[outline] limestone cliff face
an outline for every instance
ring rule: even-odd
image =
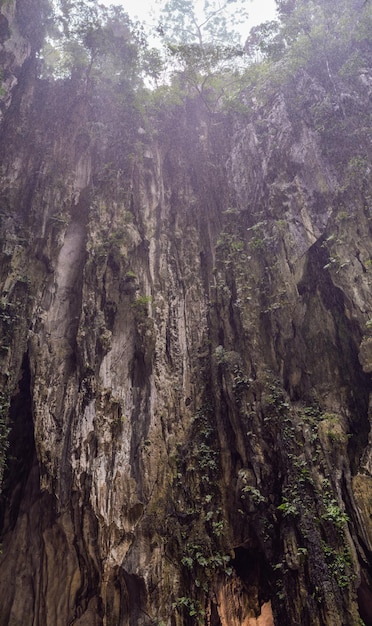
[[[293,85],[272,91],[265,106],[246,98],[250,113],[210,117],[195,98],[151,119],[146,131],[132,109],[115,118],[103,96],[93,105],[82,82],[48,82],[37,79],[30,35],[17,14],[26,4],[19,2],[1,10],[3,50],[10,71],[3,100],[1,135],[1,397],[1,452],[7,452],[1,504],[2,552],[0,556],[0,625],[177,626],[200,623],[212,626],[352,626],[372,623],[371,556],[372,443],[370,438],[372,255],[367,119],[370,86],[367,69],[344,87],[343,101],[329,99],[323,86],[302,73]],[[329,127],[318,130],[322,115],[326,115]]]

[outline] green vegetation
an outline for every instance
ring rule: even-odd
[[[348,587],[355,578],[355,575],[352,571],[352,561],[349,549],[346,547],[341,550],[336,550],[324,542],[323,541],[322,547],[329,569],[329,570],[334,577],[339,587],[342,588]]]
[[[366,60],[371,26],[371,7],[369,2],[354,3],[349,0],[341,0],[335,4],[329,0],[299,0],[295,3],[277,0],[279,19],[253,27],[244,47],[235,28],[248,17],[244,0],[205,1],[197,12],[194,4],[189,0],[169,0],[165,3],[157,29],[162,50],[151,48],[141,27],[131,21],[123,9],[117,6],[106,7],[89,0],[58,0],[53,18],[48,20],[49,31],[43,52],[45,75],[89,80],[91,87],[100,83],[112,91],[120,91],[125,87],[141,93],[141,102],[136,101],[142,112],[146,107],[143,80],[152,80],[157,87],[159,97],[169,96],[169,89],[161,85],[161,77],[166,76],[175,97],[174,102],[195,96],[212,115],[230,104],[236,112],[241,105],[240,94],[253,82],[261,91],[261,97],[266,98],[271,89],[291,83],[295,73],[304,71],[322,81],[326,90],[336,101],[341,117],[345,118],[347,113],[339,85],[340,80],[354,79]],[[311,113],[320,131],[330,137],[334,131],[327,120],[332,112],[331,103],[326,100],[312,105]],[[357,165],[358,170],[366,155],[362,155]],[[154,94],[148,93],[149,103]]]
[[[168,0],[163,9],[158,29],[166,53],[163,58],[167,66],[167,70],[172,76],[172,82],[184,97],[197,97],[208,113],[214,114],[227,97],[227,91],[233,93],[239,84],[240,76],[239,67],[245,54],[236,27],[247,18],[246,6],[243,0],[227,0],[223,2],[208,0],[198,6],[189,0]]]
[[[21,311],[23,304],[20,302],[13,302],[3,299],[0,303],[0,350],[8,351],[10,347],[14,330],[14,326],[21,316]],[[29,278],[24,275],[19,275],[17,278],[17,282],[26,286],[27,289],[29,282]]]
[[[164,6],[158,29],[160,49],[151,48],[140,25],[132,22],[122,8],[117,6],[106,7],[90,0],[58,0],[53,18],[47,21],[49,30],[42,56],[44,60],[43,76],[70,79],[94,100],[99,116],[92,114],[86,129],[99,150],[105,145],[104,165],[96,175],[96,182],[114,196],[124,193],[123,177],[133,168],[133,158],[157,120],[157,132],[193,102],[203,118],[204,151],[208,149],[209,142],[216,139],[218,129],[212,124],[220,123],[223,115],[227,125],[234,116],[254,117],[258,140],[262,148],[270,141],[270,149],[275,147],[276,137],[268,138],[265,120],[259,120],[258,106],[266,104],[281,90],[293,123],[305,119],[317,128],[324,151],[345,174],[345,185],[350,187],[367,178],[366,120],[350,107],[344,96],[344,83],[354,82],[368,62],[368,43],[371,31],[371,3],[340,0],[336,5],[328,0],[299,0],[293,3],[277,0],[279,19],[254,27],[243,47],[236,30],[237,23],[245,19],[246,5],[243,0],[205,1],[198,13],[190,0],[168,0]],[[249,249],[264,253],[280,235],[280,228],[258,221],[250,230]],[[221,233],[218,249],[230,244],[231,254],[245,254],[243,241],[224,241]],[[323,90],[321,98],[311,99],[306,96],[314,81]],[[226,216],[236,217],[236,209],[226,209]],[[145,135],[137,135],[140,127]],[[226,237],[236,236],[228,231]]]
[[[244,0],[226,0],[222,2],[215,0],[208,0],[197,10],[195,4],[189,0],[168,0],[162,10],[159,28],[163,37],[168,41],[177,42],[185,45],[194,44],[203,49],[213,46],[222,45],[229,41],[233,45],[240,45],[240,37],[236,27],[247,19],[248,14]]]
[[[221,471],[215,430],[213,426],[213,411],[211,405],[207,404],[198,410],[193,419],[190,430],[189,439],[184,446],[179,446],[172,489],[172,500],[176,507],[176,516],[181,522],[177,530],[172,526],[172,535],[179,534],[179,543],[181,570],[181,588],[188,592],[175,600],[174,608],[191,617],[201,621],[204,615],[205,599],[217,575],[231,576],[232,570],[230,563],[231,559],[225,535],[226,531],[221,502],[219,479]]]
[[[131,305],[133,310],[134,310],[136,317],[143,318],[147,317],[148,315],[148,309],[149,305],[152,301],[152,297],[143,295],[142,296],[138,296]]]
[[[125,279],[131,282],[131,281],[135,281],[137,279],[137,275],[132,270],[128,270],[125,275]]]
[[[317,588],[318,601],[322,602],[327,592],[324,583],[328,578],[333,581],[334,589],[343,589],[354,585],[354,564],[351,556],[346,529],[350,520],[343,508],[343,503],[336,498],[337,489],[335,477],[328,457],[339,443],[339,438],[342,437],[342,445],[346,445],[347,440],[343,433],[341,418],[335,414],[322,413],[318,406],[293,406],[288,400],[279,382],[271,374],[267,373],[266,388],[263,398],[264,413],[263,420],[267,422],[275,440],[275,445],[280,451],[277,462],[278,469],[285,477],[281,487],[280,498],[276,508],[285,535],[290,528],[295,529],[297,558],[296,565],[305,575],[308,565],[315,557],[321,574],[321,583]],[[290,585],[290,571],[291,567],[285,547],[283,551],[278,551],[273,570],[278,592],[276,596],[280,604],[284,601]],[[247,496],[252,495],[259,505],[260,499],[254,488],[249,487],[242,490]],[[257,515],[266,515],[268,528],[270,508],[265,509],[257,510]],[[259,526],[262,535],[267,532],[261,522]],[[316,546],[321,546],[322,550],[321,558]],[[338,438],[334,440],[334,433]]]
[[[185,610],[189,617],[196,619],[197,623],[201,624],[204,620],[205,615],[205,611],[202,607],[201,602],[186,596],[182,596],[176,599],[178,600],[173,604],[173,608]]]
[[[342,512],[335,499],[333,498],[325,502],[325,507],[326,509],[322,516],[321,515],[322,519],[329,521],[338,529],[343,529],[345,525],[349,520],[348,514]]]
[[[247,276],[247,266],[250,258],[246,250],[246,245],[244,241],[244,233],[239,231],[238,224],[235,213],[230,211],[222,213],[226,222],[226,228],[220,233],[216,243],[216,267],[215,274],[216,278],[217,296],[229,302],[235,297],[234,304],[240,311],[251,298],[251,286]]]
[[[144,37],[135,28],[121,6],[106,7],[91,0],[58,0],[56,4],[53,20],[49,21],[49,36],[45,44],[43,52],[44,62],[44,72],[57,77],[63,77],[72,76],[75,80],[83,78],[92,81],[105,81],[108,86],[129,84],[136,85],[140,79],[139,56],[140,46],[144,44]]]
[[[6,462],[6,458],[7,450],[9,445],[8,440],[8,436],[10,431],[9,424],[8,416],[10,403],[9,396],[4,392],[0,392],[0,486],[1,486],[3,477],[4,469]]]
[[[244,499],[243,500],[247,497],[255,504],[257,505],[262,503],[266,501],[265,497],[264,497],[258,489],[250,485],[246,485],[242,488],[242,492],[241,499]]]
[[[221,232],[217,241],[216,246],[216,250],[225,257],[226,263],[228,259],[231,255],[233,257],[238,254],[244,250],[244,241],[240,239],[234,234],[226,232]]]
[[[1,85],[0,88],[0,98],[6,93],[5,90]],[[3,73],[1,69],[0,72],[0,85],[3,81]]]
[[[299,511],[296,503],[296,499],[289,500],[285,497],[283,497],[282,503],[276,508],[282,513],[284,517],[290,516],[294,517],[298,515]]]
[[[227,363],[228,361],[228,357],[226,353],[226,351],[222,345],[220,345],[215,348],[215,353],[216,361],[218,365],[223,365]]]
[[[278,0],[279,19],[253,28],[243,50],[225,12],[228,5],[243,6],[239,0],[223,3],[205,2],[205,15],[200,21],[190,0],[168,0],[159,30],[164,44],[162,52],[151,50],[141,29],[118,7],[106,8],[90,0],[60,0],[44,51],[44,78],[61,80],[90,104],[84,131],[98,163],[92,185],[121,207],[121,222],[111,225],[110,205],[93,209],[88,218],[106,220],[101,241],[91,245],[92,259],[103,267],[110,262],[113,273],[119,268],[123,278],[120,294],[128,297],[143,351],[149,342],[151,296],[136,295],[138,278],[130,266],[130,231],[137,229],[142,238],[140,211],[124,186],[129,179],[137,184],[136,168],[144,166],[144,184],[152,185],[151,159],[145,158],[147,143],[157,133],[167,135],[169,158],[171,163],[173,143],[192,154],[189,180],[204,189],[206,174],[219,178],[212,156],[214,149],[224,150],[225,137],[219,129],[242,119],[254,125],[258,149],[275,161],[281,130],[271,130],[261,108],[280,94],[296,135],[306,127],[315,128],[323,151],[343,180],[340,195],[363,190],[369,174],[364,135],[366,120],[353,110],[343,85],[354,84],[367,58],[366,43],[370,35],[370,3],[322,0]],[[240,515],[251,519],[255,535],[276,559],[275,575],[286,577],[284,549],[275,533],[279,524],[282,535],[295,526],[300,547],[293,548],[299,570],[318,559],[341,589],[353,583],[352,564],[345,531],[349,519],[336,495],[338,486],[331,477],[322,446],[332,453],[348,442],[336,416],[321,412],[317,406],[293,406],[280,381],[273,376],[253,381],[247,376],[249,351],[237,355],[228,345],[242,320],[248,302],[257,302],[260,330],[281,314],[286,302],[286,286],[265,293],[265,287],[278,278],[277,253],[288,227],[280,212],[289,198],[283,194],[267,215],[254,197],[238,209],[227,192],[219,204],[219,235],[215,236],[216,266],[213,279],[218,310],[211,324],[225,333],[210,343],[215,346],[213,374],[223,381],[225,420],[242,418],[237,466],[259,452],[251,416],[259,420],[262,437],[260,456],[277,468],[276,484],[267,485],[245,479],[237,496]],[[165,544],[174,542],[172,557],[181,565],[180,594],[172,608],[199,622],[205,618],[205,599],[217,577],[228,577],[232,572],[221,479],[221,457],[213,407],[207,403],[195,414],[185,444],[178,445],[169,492],[172,510],[162,531]],[[338,255],[341,226],[349,221],[352,212],[344,198],[340,199],[335,231],[323,242],[329,257],[322,268],[338,272],[349,264]],[[0,395],[0,476],[4,468],[8,433],[9,398]],[[6,353],[10,349],[15,316],[14,304],[0,304],[3,335],[1,349]],[[291,333],[279,325],[270,329],[278,346],[276,355],[285,372]],[[65,214],[57,213],[49,219],[56,227],[68,225]],[[110,346],[111,334],[105,329],[100,339],[104,352]],[[145,438],[142,449],[148,454],[157,447]],[[23,287],[29,282],[26,274],[19,273],[18,282]],[[285,590],[283,580],[277,597],[284,602]],[[237,436],[237,424],[228,424],[232,437]],[[259,377],[252,348],[252,370]],[[298,331],[293,325],[293,339],[301,341]],[[228,309],[226,327],[220,323]],[[307,97],[312,88],[318,97]],[[371,332],[372,319],[365,326]],[[189,127],[180,123],[187,117]],[[318,556],[314,546],[322,546]]]

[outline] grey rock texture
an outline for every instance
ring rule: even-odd
[[[31,39],[15,15],[19,2],[1,9],[8,72],[3,99],[0,154],[1,206],[0,319],[3,327],[0,349],[1,417],[8,414],[10,429],[1,503],[0,624],[51,626],[177,626],[200,623],[212,626],[355,626],[361,618],[371,625],[372,453],[370,430],[372,263],[370,169],[361,155],[369,152],[367,128],[361,121],[357,136],[350,137],[355,112],[369,111],[368,72],[359,78],[343,116],[328,101],[324,87],[302,72],[295,84],[272,91],[264,105],[246,95],[249,113],[209,115],[195,97],[150,121],[157,133],[145,132],[129,111],[132,136],[113,146],[110,121],[103,110],[101,127],[80,81],[43,81],[36,78]],[[327,106],[341,147],[349,141],[339,160],[314,124],[314,106]]]

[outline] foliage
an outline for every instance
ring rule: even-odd
[[[242,489],[242,494],[241,499],[244,500],[246,496],[248,496],[254,504],[258,505],[265,502],[266,500],[265,498],[258,489],[250,485],[245,485]],[[278,508],[280,510],[281,510],[279,506]]]
[[[92,84],[98,83],[113,95],[112,102],[123,111],[128,108],[128,94],[136,92],[138,96],[129,105],[130,109],[144,112],[155,100],[162,109],[175,102],[182,103],[191,98],[196,99],[211,117],[222,110],[243,107],[244,90],[251,86],[266,95],[272,90],[291,81],[300,68],[321,80],[331,95],[338,101],[341,113],[344,109],[338,83],[340,76],[355,75],[366,57],[371,24],[370,3],[342,0],[335,6],[333,2],[316,0],[277,1],[280,20],[262,23],[252,29],[244,47],[240,43],[236,25],[246,19],[245,3],[241,0],[205,0],[200,7],[191,0],[168,0],[163,9],[158,29],[163,45],[162,51],[148,46],[143,27],[132,22],[121,7],[106,7],[91,0],[56,0],[54,27],[49,26],[49,35],[43,51],[44,75],[58,77],[78,77]],[[314,110],[314,115],[329,135],[332,131],[332,124],[327,126],[323,119],[330,111]],[[144,80],[158,86],[157,91],[143,89]],[[256,237],[251,245],[264,246],[264,240]],[[105,110],[105,102],[98,103],[99,110]],[[133,115],[132,129],[136,125]],[[333,133],[338,136],[338,128]],[[333,138],[328,143],[333,146]]]
[[[164,45],[167,72],[172,78],[173,85],[185,95],[198,95],[210,114],[215,112],[221,101],[229,96],[238,87],[240,76],[239,67],[244,59],[244,52],[236,26],[247,18],[247,14],[243,0],[205,0],[202,7],[191,0],[168,0],[162,12],[162,18],[158,28]]]
[[[7,351],[10,346],[14,329],[14,323],[20,318],[19,312],[19,308],[18,304],[3,299],[0,302],[0,323],[1,339],[0,350]],[[24,282],[24,280],[19,280],[19,282]]]
[[[361,113],[354,111],[351,116],[344,99],[345,79],[353,82],[358,91],[358,75],[369,65],[372,24],[372,3],[355,0],[341,0],[335,4],[332,0],[277,0],[279,20],[265,23],[253,28],[246,42],[245,49],[250,61],[242,78],[246,90],[254,88],[255,98],[266,104],[280,88],[285,95],[292,123],[301,118],[310,118],[313,126],[321,128],[323,147],[336,163],[345,151],[347,161],[351,145],[358,145],[358,140],[346,142],[353,135],[363,137]],[[308,89],[315,86],[318,91],[314,98],[308,98]],[[319,87],[324,88],[323,97],[319,98]],[[340,146],[340,135],[346,137]],[[306,81],[306,87],[298,87]]]
[[[137,319],[145,319],[148,315],[148,309],[149,305],[152,301],[152,297],[143,295],[137,297],[131,305]]]
[[[182,566],[181,588],[184,594],[174,604],[174,608],[196,619],[202,619],[204,612],[204,599],[210,590],[217,575],[231,576],[232,570],[230,563],[231,559],[225,535],[226,531],[221,502],[221,497],[219,481],[220,469],[215,430],[212,422],[213,412],[210,404],[205,404],[195,414],[192,421],[189,441],[183,446],[178,447],[177,468],[172,487],[173,491],[172,500],[175,506],[177,518],[182,521],[179,529],[180,539],[180,562]],[[174,537],[174,526],[171,533]]]
[[[261,62],[264,58],[277,59],[281,57],[285,47],[283,40],[279,36],[280,25],[278,21],[272,20],[263,23],[252,28],[248,37],[245,43],[245,49],[249,57],[256,62]]]
[[[329,87],[331,91],[337,91],[336,74],[341,68],[355,45],[359,45],[368,38],[368,27],[371,23],[371,10],[370,3],[363,3],[347,0],[340,0],[336,4],[330,0],[299,0],[295,3],[288,3],[279,2],[281,25],[279,36],[283,43],[283,56],[290,67],[305,67],[312,73],[316,73],[318,78],[322,77],[325,85]]]
[[[355,577],[351,569],[352,565],[352,561],[349,549],[346,547],[340,551],[336,550],[323,541],[322,543],[323,553],[324,553],[330,572],[336,580],[337,584],[340,588],[348,587]]]
[[[216,361],[218,365],[222,365],[228,362],[227,358],[226,351],[222,345],[218,345],[215,349],[215,353]]]
[[[281,504],[277,507],[279,511],[283,514],[284,517],[291,516],[296,517],[299,513],[295,500],[290,501],[285,497],[283,497]]]
[[[271,87],[287,82],[299,69],[305,69],[311,75],[316,75],[335,97],[339,98],[341,111],[343,107],[338,90],[338,77],[350,73],[355,76],[357,68],[367,59],[371,25],[371,3],[341,0],[336,5],[329,0],[277,0],[279,20],[263,23],[252,29],[244,47],[240,43],[236,26],[246,19],[245,3],[241,0],[205,0],[200,7],[191,0],[168,0],[163,8],[158,28],[163,44],[163,52],[149,47],[142,27],[132,22],[122,8],[117,6],[106,7],[91,0],[57,0],[53,25],[49,21],[49,35],[43,51],[44,74],[58,77],[75,76],[112,85],[130,86],[138,91],[145,76],[156,84],[161,77],[172,84],[173,98],[198,97],[209,113],[214,113],[223,106],[233,106],[245,85],[252,83],[256,88],[262,80],[267,90],[269,78]],[[152,98],[152,94],[141,92],[141,99]],[[158,93],[165,93],[163,85]]]
[[[241,0],[204,0],[202,7],[198,6],[193,0],[168,0],[163,8],[161,21],[159,25],[159,31],[167,41],[176,42],[181,45],[196,44],[203,50],[208,46],[240,45],[240,37],[236,27],[247,19],[247,12],[245,8],[245,2]]]
[[[198,544],[187,544],[185,550],[186,555],[181,559],[181,563],[189,569],[193,570],[199,566],[204,570],[204,574],[208,577],[216,570],[225,569],[230,560],[230,556],[217,551],[211,554],[206,553],[204,545]]]
[[[185,596],[180,596],[174,604],[174,608],[182,609],[186,610],[187,614],[192,618],[196,619],[199,624],[204,621],[205,612],[201,605],[199,601],[189,597]]]
[[[346,513],[342,512],[336,501],[337,500],[332,499],[326,503],[326,512],[322,515],[322,519],[329,521],[333,524],[339,529],[343,529],[345,525],[350,519]]]
[[[125,275],[125,277],[126,281],[131,282],[135,281],[137,278],[137,276],[133,270],[128,270]]]
[[[202,48],[197,44],[167,44],[168,58],[173,78],[173,85],[180,89],[183,95],[193,96],[198,95],[210,113],[215,112],[220,102],[227,98],[238,87],[240,80],[240,75],[236,63],[244,54],[241,48],[236,46],[207,44]]]
[[[8,436],[10,431],[8,424],[8,416],[10,403],[8,395],[4,392],[0,392],[0,486],[1,486],[3,475],[6,459],[6,454],[9,444],[8,440]]]
[[[115,84],[137,86],[141,83],[141,49],[147,51],[145,36],[142,30],[131,21],[121,6],[106,7],[91,0],[59,0],[56,7],[54,24],[49,29],[49,34],[43,50],[44,74],[59,77],[75,77]]]

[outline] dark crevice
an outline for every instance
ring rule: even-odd
[[[35,447],[30,385],[31,375],[28,355],[24,354],[18,392],[12,399],[10,407],[10,427],[8,457],[4,477],[3,488],[0,503],[0,530],[2,534],[14,528],[16,523],[30,473],[36,456]]]
[[[88,492],[87,490],[84,495],[84,504],[81,504],[79,494],[73,491],[71,499],[74,527],[79,530],[74,538],[74,548],[79,564],[79,569],[81,576],[80,588],[76,591],[76,605],[80,607],[84,611],[86,611],[90,600],[99,596],[99,592],[100,576],[96,566],[96,558],[98,559],[99,552],[98,539],[98,522],[91,508]]]
[[[247,592],[248,599],[251,597],[256,599],[257,605],[252,607],[256,612],[257,617],[260,614],[261,608],[264,603],[270,600],[271,595],[271,591],[269,583],[271,577],[270,570],[266,563],[264,558],[258,549],[241,547],[235,548],[235,555],[231,562],[237,575],[240,579]]]
[[[372,600],[371,581],[369,576],[368,579],[365,572],[362,567],[361,574],[361,582],[357,591],[358,602],[360,615],[363,621],[365,626],[372,626]]]
[[[148,405],[150,394],[150,386],[151,364],[146,363],[144,351],[146,349],[140,345],[135,351],[133,358],[131,372],[131,376],[133,391],[133,403],[134,405],[132,430],[130,450],[130,464],[132,469],[132,473],[138,483],[138,491],[139,497],[142,497],[142,468],[141,451],[143,442],[146,440],[150,424],[150,413]]]
[[[219,616],[217,608],[215,604],[212,604],[211,606],[210,625],[211,626],[222,626],[222,624]]]
[[[147,597],[145,585],[142,578],[134,574],[130,574],[122,570],[120,573],[121,591],[120,595],[121,599],[120,614],[121,619],[124,615],[129,616],[129,626],[138,626],[149,622],[145,619],[147,615],[144,609],[147,603]]]
[[[349,411],[349,425],[351,437],[348,448],[352,471],[356,472],[361,454],[368,442],[369,426],[368,412],[369,396],[372,391],[372,383],[370,375],[364,373],[358,358],[359,345],[362,339],[362,332],[357,322],[348,318],[345,311],[348,307],[347,298],[343,291],[333,283],[331,274],[326,268],[328,260],[328,253],[320,240],[309,250],[307,268],[303,279],[298,286],[299,293],[302,297],[307,310],[307,318],[302,329],[302,334],[307,350],[307,366],[319,377],[317,364],[329,362],[329,371],[334,373],[332,380],[327,381],[331,386],[346,389],[346,400]],[[319,304],[324,309],[324,319],[319,319],[319,336],[315,337],[309,330],[311,318],[320,312]],[[335,339],[331,341],[323,329],[331,316],[335,330]],[[301,397],[306,396],[305,390],[300,390]]]

